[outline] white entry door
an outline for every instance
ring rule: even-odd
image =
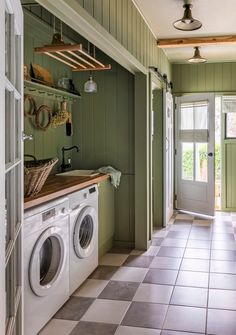
[[[164,129],[164,147],[163,149],[164,153],[163,157],[164,165],[164,199],[163,203],[164,209],[163,211],[164,215],[164,226],[166,226],[173,214],[173,201],[174,190],[173,175],[174,171],[173,166],[174,166],[173,161],[173,153],[174,149],[173,136],[173,99],[172,94],[164,90],[164,95],[163,99],[164,103],[164,119],[163,117],[164,123],[163,127]]]
[[[176,139],[176,171],[177,176],[176,180],[177,196],[176,203],[177,209],[214,216],[214,122],[215,100],[214,94],[194,94],[184,96],[177,98]]]

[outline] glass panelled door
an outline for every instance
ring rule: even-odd
[[[1,36],[5,43],[0,52],[4,54],[4,59],[0,66],[5,66],[5,72],[1,81],[1,90],[4,90],[4,122],[0,123],[1,131],[5,136],[3,140],[5,150],[1,151],[2,156],[5,151],[5,162],[4,171],[0,170],[0,174],[4,173],[5,186],[4,199],[5,215],[1,215],[4,219],[5,233],[4,247],[5,251],[5,296],[2,295],[0,304],[4,303],[5,306],[4,317],[5,315],[4,330],[1,334],[8,334],[19,335],[23,334],[22,315],[22,234],[23,194],[22,157],[23,153],[22,142],[22,107],[23,85],[23,15],[20,2],[19,0],[6,0],[1,2],[4,13],[5,28],[0,32],[5,36]]]
[[[178,209],[209,215],[214,215],[214,100],[214,94],[195,94],[177,98],[176,143],[176,167],[177,179],[176,184],[177,194],[176,205]]]

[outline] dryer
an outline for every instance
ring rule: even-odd
[[[68,198],[64,198],[48,203],[25,212],[24,229],[24,328],[24,335],[36,335],[39,331],[51,318],[65,302],[69,297],[69,205]]]
[[[98,189],[97,185],[94,185],[69,195],[70,219],[70,243],[69,266],[70,295],[82,284],[98,265]]]

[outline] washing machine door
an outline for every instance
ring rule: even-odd
[[[79,258],[85,258],[89,257],[97,246],[97,228],[98,222],[97,211],[92,206],[87,206],[80,211],[75,223],[74,228],[73,242],[74,246],[74,250],[76,254]]]
[[[39,296],[44,296],[49,295],[51,291],[55,289],[60,280],[64,270],[66,261],[67,246],[65,244],[63,240],[63,232],[61,228],[53,226],[47,229],[41,234],[36,243],[33,250],[30,261],[29,270],[29,279],[31,287],[34,293]]]

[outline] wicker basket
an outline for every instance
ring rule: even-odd
[[[33,158],[33,160],[27,161],[24,162],[24,196],[26,197],[30,197],[34,196],[40,192],[54,165],[58,162],[58,158],[52,158],[41,160],[37,160],[34,156],[30,155],[26,155],[24,156]]]

